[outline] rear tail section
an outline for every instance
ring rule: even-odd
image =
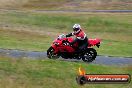
[[[88,47],[95,46],[97,46],[99,48],[101,40],[99,39],[88,39],[88,45],[89,43]]]

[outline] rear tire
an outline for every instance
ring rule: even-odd
[[[47,51],[47,57],[51,59],[58,59],[59,58],[58,54],[55,54],[54,51],[55,51],[53,47],[50,47]]]
[[[84,62],[92,62],[94,59],[95,61],[95,59],[97,55],[97,53],[95,49],[93,48],[88,48],[85,53],[82,59]]]

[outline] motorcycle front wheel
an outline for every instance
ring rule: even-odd
[[[47,57],[51,59],[58,59],[59,57],[59,55],[54,53],[54,49],[55,48],[51,47],[47,50]]]

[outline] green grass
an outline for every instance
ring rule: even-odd
[[[105,10],[132,10],[132,5],[131,0],[1,0],[0,3],[0,8],[9,9],[22,9],[27,10],[36,9],[41,10],[39,9],[44,10],[88,10],[90,9],[95,10],[99,10],[97,9],[102,10],[102,9]]]
[[[35,33],[31,33],[22,31],[12,31],[4,30],[0,30],[1,35],[0,36],[0,42],[1,48],[10,49],[16,49],[27,50],[38,51],[42,50],[43,51],[45,47],[48,47],[49,42],[50,44],[49,40],[52,40],[51,39],[47,37],[49,36],[43,35],[38,34],[36,35]],[[46,39],[50,39],[48,40]]]
[[[86,73],[91,74],[128,74],[132,75],[132,70],[131,72],[132,67],[130,66],[121,67],[115,66],[106,66],[102,65],[88,64],[81,62],[75,63],[77,62],[70,62],[55,60],[40,60],[22,59],[17,59],[2,57],[0,57],[0,87],[5,88],[81,88],[104,88],[129,88],[132,86],[131,82],[130,84],[92,84],[87,84],[83,86],[80,86],[77,84],[75,79],[78,73],[78,69],[81,65],[86,71]]]
[[[114,9],[119,10],[117,9],[124,10],[132,10],[132,7],[131,0],[21,0],[23,1],[19,0],[14,0],[10,1],[6,0],[1,0],[0,3],[0,8],[4,8],[9,9],[13,8],[14,9],[27,9],[29,10],[34,9],[49,10],[89,10],[89,9],[95,10],[102,9],[100,10],[104,9],[107,10],[112,9],[112,10]]]
[[[0,48],[20,49],[25,50],[46,51],[50,45],[51,43],[58,34],[72,32],[72,25],[75,23],[80,23],[85,30],[89,38],[97,38],[95,37],[102,39],[102,43],[100,49],[97,49],[98,53],[99,54],[103,55],[126,56],[132,56],[131,51],[132,53],[132,20],[131,22],[132,17],[131,13],[125,14],[115,14],[109,13],[105,14],[101,13],[97,14],[91,13],[53,13],[55,14],[47,13],[41,13],[21,12],[1,12],[0,17],[0,25],[1,23],[0,32]]]
[[[132,6],[130,5],[132,5],[130,0],[124,0],[126,1],[122,0],[56,0],[52,1],[46,0],[35,0],[37,1],[32,0],[28,0],[28,2],[23,5],[23,8],[28,9],[41,9],[46,10],[44,9],[49,10],[90,10],[88,9],[97,10],[103,10],[101,9],[110,10],[116,9],[125,10],[131,10],[132,8]]]

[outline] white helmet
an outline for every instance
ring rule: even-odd
[[[74,33],[79,33],[81,29],[81,26],[79,24],[75,24],[74,23],[73,28]]]

